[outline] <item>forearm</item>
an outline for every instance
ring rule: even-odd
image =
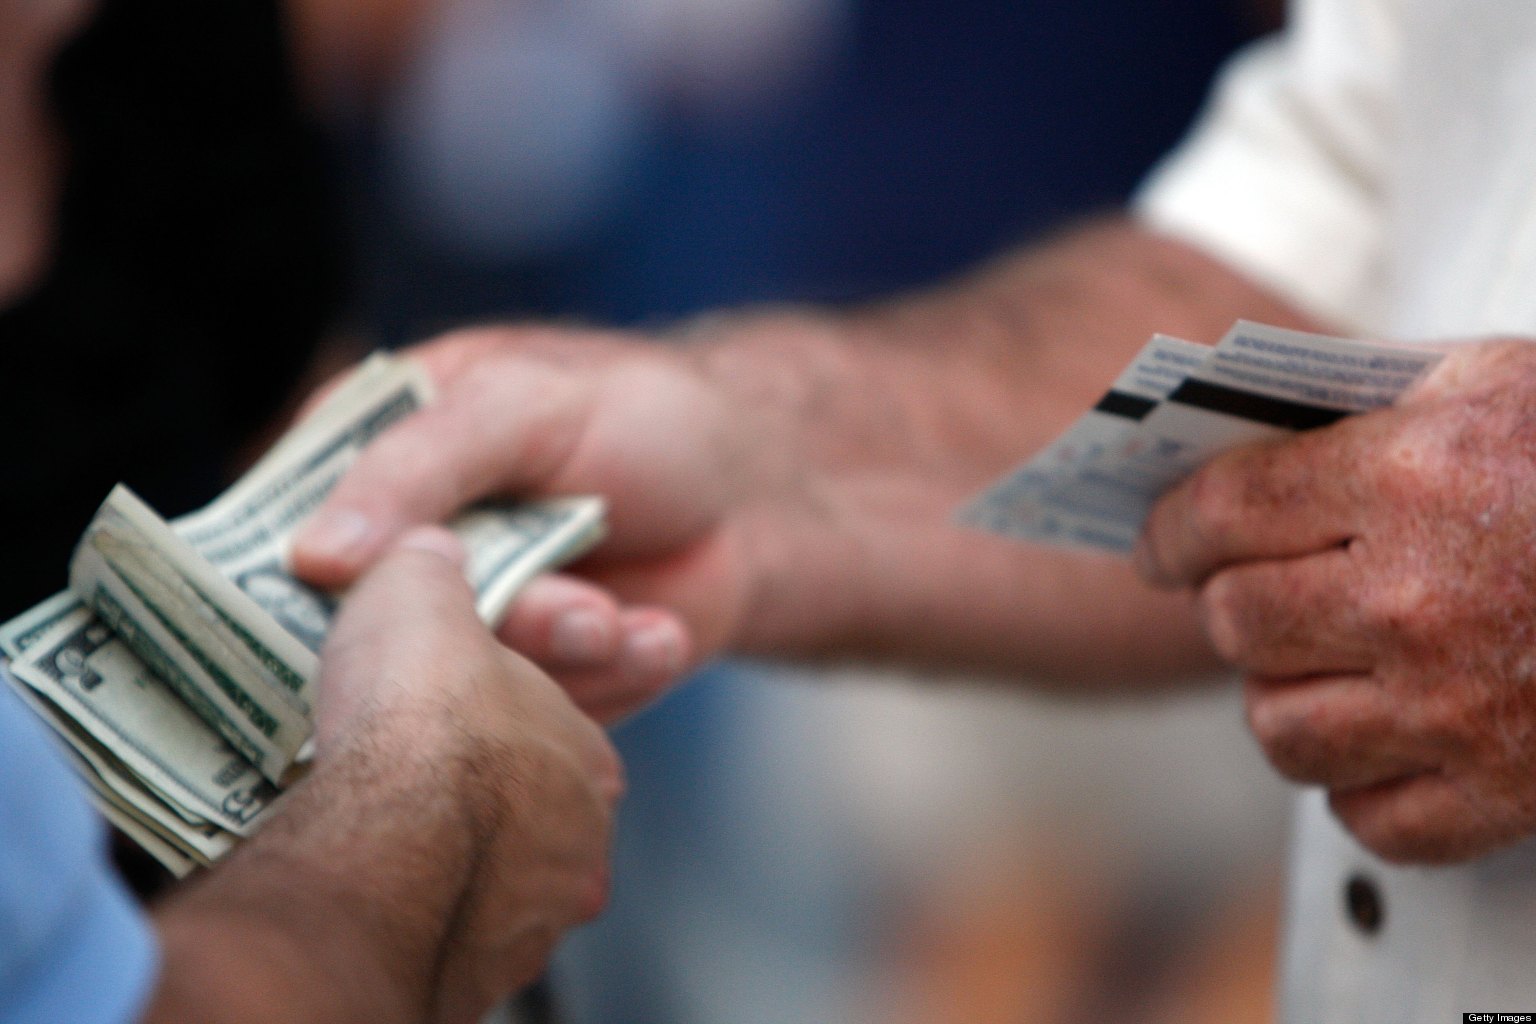
[[[1012,543],[950,525],[955,508],[997,476],[1044,445],[1097,398],[1137,348],[1155,331],[1212,343],[1240,316],[1292,325],[1305,322],[1294,310],[1198,252],[1120,221],[1103,221],[1004,259],[930,292],[821,319],[746,321],[705,352],[707,370],[740,394],[740,405],[784,418],[767,436],[793,436],[786,449],[742,456],[784,462],[754,475],[778,481],[768,494],[800,493],[800,508],[763,511],[776,527],[748,533],[742,542],[756,584],[741,626],[740,646],[750,651],[834,656],[852,652],[1077,680],[1184,674],[1213,664],[1185,601],[1143,588],[1122,560],[1070,554]]]
[[[200,898],[167,908],[156,915],[163,953],[162,976],[145,1019],[148,1024],[195,1021],[211,1024],[253,1024],[270,1021],[318,1024],[325,1022],[401,1022],[420,1021],[421,1013],[410,1013],[398,993],[395,980],[373,959],[358,952],[368,948],[366,939],[346,917],[316,912],[284,915],[288,920],[277,920],[264,911],[248,918],[238,903],[217,905]],[[295,932],[305,937],[303,944],[293,942]]]
[[[1003,256],[933,290],[854,310],[836,320],[836,342],[852,353],[869,384],[857,395],[866,415],[897,427],[913,451],[929,451],[938,467],[983,482],[1042,447],[1098,400],[1131,357],[1155,332],[1213,345],[1240,318],[1306,329],[1315,326],[1303,313],[1202,252],[1144,229],[1126,218],[1103,218]]]
[[[282,813],[212,873],[179,890],[155,910],[165,965],[148,1021],[195,1021],[221,1024],[421,1021],[433,1017],[436,981],[455,908],[472,876],[475,829],[451,794],[462,792],[452,764],[380,763],[374,741],[342,748],[288,795]],[[433,749],[432,743],[390,743],[395,751]]]
[[[1187,594],[1150,591],[1122,559],[1018,544],[951,526],[883,525],[869,531],[871,541],[815,550],[792,573],[800,597],[754,619],[741,647],[749,652],[822,661],[869,660],[949,673],[958,670],[1027,681],[1030,685],[1071,692],[1158,688],[1213,673],[1222,667],[1204,636]]]

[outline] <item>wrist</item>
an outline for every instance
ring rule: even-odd
[[[224,988],[282,1012],[230,1020],[426,1020],[433,1010],[438,980],[454,939],[455,909],[473,882],[479,840],[471,812],[476,797],[460,778],[463,759],[452,756],[430,716],[398,712],[379,716],[323,758],[310,776],[287,793],[282,811],[213,873],[173,895],[157,912],[166,944],[168,977],[177,957],[185,967],[178,1005],[205,1009],[225,1003]],[[205,1019],[184,1012],[166,1019]]]
[[[393,958],[375,955],[374,936],[343,909],[302,884],[249,901],[228,899],[211,881],[191,884],[195,892],[174,897],[155,912],[162,962],[157,988],[143,1019],[148,1024],[194,1020],[217,1024],[249,1024],[279,1020],[292,1024],[328,1024],[345,1021],[391,1024],[422,1020],[423,998],[395,971]],[[271,902],[280,899],[289,907],[274,915]]]
[[[842,649],[869,629],[861,620],[870,606],[863,581],[871,532],[883,529],[878,510],[866,504],[871,488],[914,479],[914,454],[932,453],[935,439],[922,436],[923,416],[913,414],[934,399],[918,392],[934,377],[913,363],[917,351],[887,342],[861,313],[778,307],[694,322],[684,356],[721,400],[721,463],[734,481],[726,526],[738,578],[743,580],[741,610],[728,646],[748,654],[806,655]]]

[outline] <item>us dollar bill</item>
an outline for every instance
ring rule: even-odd
[[[8,658],[19,658],[36,642],[62,621],[77,613],[82,605],[72,591],[66,590],[44,601],[0,626],[0,651]]]
[[[270,780],[278,783],[303,751],[311,730],[310,685],[318,670],[317,649],[330,625],[330,602],[269,562],[232,580],[203,558],[127,487],[116,487],[86,531],[71,564],[71,587],[161,678]],[[466,570],[483,617],[492,622],[529,578],[589,544],[602,521],[588,500],[578,498],[468,513],[453,524],[467,551]]]
[[[145,665],[110,628],[82,607],[38,641],[25,659],[11,662],[8,675],[34,692],[58,713],[43,716],[69,747],[78,748],[75,736],[87,737],[107,751],[137,779],[195,820],[211,822],[236,835],[250,835],[279,791]]]
[[[367,361],[222,495],[201,510],[168,523],[123,486],[113,491],[86,532],[71,563],[71,588],[0,626],[0,650],[12,660],[6,675],[66,744],[104,812],[175,872],[217,859],[237,837],[249,835],[280,800],[281,787],[300,773],[310,750],[317,657],[335,612],[335,598],[302,584],[287,568],[292,536],[372,439],[432,400],[430,380],[410,362],[378,355]],[[495,622],[530,578],[582,555],[603,536],[604,505],[600,498],[579,496],[475,508],[449,524],[467,550],[465,570],[483,620]]]
[[[105,749],[83,737],[73,736],[67,743],[65,752],[78,774],[87,780],[100,810],[143,846],[149,846],[141,833],[147,833],[152,838],[180,855],[170,866],[176,871],[184,860],[186,867],[210,864],[232,849],[236,840],[233,834],[208,821],[194,818],[146,785]],[[46,716],[50,713],[45,703],[38,698],[36,710]],[[56,720],[61,728],[68,728],[68,720]],[[131,819],[132,825],[124,824],[119,817]],[[160,850],[154,854],[164,862]]]
[[[88,527],[71,563],[70,587],[169,687],[271,781],[279,783],[311,736],[312,710],[307,694],[319,660],[241,590],[179,538],[169,526],[125,486],[116,487]]]
[[[361,451],[384,430],[427,405],[433,397],[429,379],[410,361],[374,356],[239,481],[212,504],[171,524],[179,536],[311,652],[319,652],[334,612],[334,599],[298,581],[289,570],[288,555],[296,529],[324,500]],[[579,496],[478,507],[447,524],[465,545],[468,575],[481,617],[489,622],[499,618],[521,587],[540,572],[573,560],[598,542],[603,536],[605,505],[599,497]]]

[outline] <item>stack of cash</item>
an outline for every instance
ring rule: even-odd
[[[294,531],[323,500],[366,443],[431,400],[430,381],[410,361],[373,356],[213,504],[170,523],[119,484],[90,524],[70,563],[70,588],[0,627],[11,686],[57,733],[104,816],[179,876],[216,860],[257,828],[303,771],[310,755],[317,657],[333,614],[334,599],[295,580],[287,571],[287,553]],[[499,618],[520,588],[538,573],[575,559],[601,539],[604,507],[597,497],[574,497],[471,510],[449,525],[467,548],[466,574],[477,596],[477,610],[488,623]]]
[[[1146,518],[1159,495],[1216,454],[1235,446],[1329,424],[1347,415],[1388,406],[1440,361],[1440,353],[1305,333],[1239,321],[1214,348],[1160,335],[1151,338],[1100,401],[1063,434],[961,511],[961,521],[1025,541],[1126,552],[1132,549]]]

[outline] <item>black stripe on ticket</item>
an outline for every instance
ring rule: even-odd
[[[1195,379],[1188,379],[1172,392],[1167,400],[1252,421],[1294,430],[1304,430],[1330,425],[1349,414],[1345,411],[1272,397]]]
[[[1155,408],[1158,402],[1120,391],[1112,390],[1107,392],[1094,408],[1099,412],[1139,421]]]

